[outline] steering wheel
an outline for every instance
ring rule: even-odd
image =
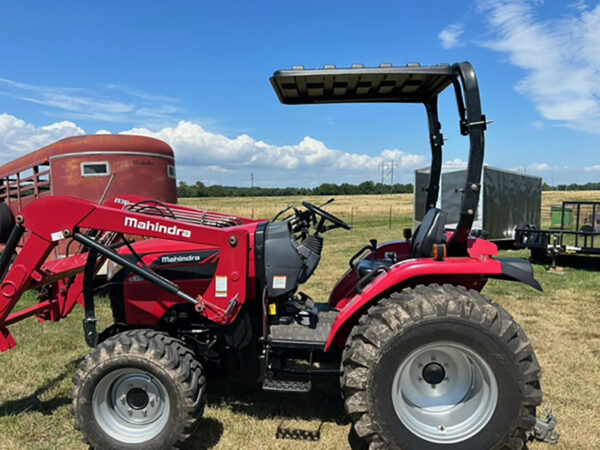
[[[318,215],[334,224],[336,227],[340,227],[347,230],[351,230],[351,226],[346,223],[337,217],[310,203],[302,200],[302,205],[308,210],[317,215]]]

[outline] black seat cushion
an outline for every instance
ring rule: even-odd
[[[356,268],[359,278],[361,278],[370,273],[383,267],[389,269],[393,265],[393,261],[390,259],[375,259],[377,260],[369,259],[364,259],[357,262]]]
[[[444,234],[447,215],[445,212],[437,208],[430,208],[423,218],[422,222],[416,230],[412,240],[411,249],[412,256],[416,258],[421,257],[433,257],[433,244],[439,244],[444,242],[445,234]]]

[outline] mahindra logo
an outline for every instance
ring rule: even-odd
[[[136,228],[142,230],[154,231],[155,232],[162,233],[174,236],[181,236],[187,238],[191,238],[191,231],[189,230],[180,228],[176,225],[170,226],[163,225],[157,222],[153,222],[149,220],[141,221],[136,218],[132,217],[126,217],[124,222],[125,226]]]

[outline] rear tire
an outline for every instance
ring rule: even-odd
[[[84,442],[97,449],[134,449],[143,448],[147,450],[177,448],[190,436],[203,412],[205,401],[205,379],[202,368],[192,352],[179,341],[163,333],[144,329],[122,332],[102,342],[83,360],[73,380],[71,412],[75,419],[75,428],[84,434]]]
[[[352,331],[342,357],[342,385],[347,413],[352,417],[356,434],[369,444],[369,448],[445,449],[524,448],[529,433],[535,425],[535,407],[541,403],[540,368],[532,347],[523,331],[507,312],[476,291],[450,285],[429,285],[408,289],[381,300],[364,315]]]

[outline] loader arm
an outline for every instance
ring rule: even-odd
[[[128,262],[134,271],[159,287],[179,296],[182,302],[188,301],[196,306],[196,311],[210,320],[222,324],[232,322],[247,296],[249,254],[249,242],[259,221],[246,219],[232,220],[213,218],[206,220],[207,213],[175,205],[151,206],[155,209],[165,208],[170,214],[156,215],[154,211],[139,212],[127,208],[133,203],[139,203],[139,197],[123,198],[113,201],[106,206],[100,206],[84,200],[68,197],[50,197],[39,200],[27,206],[17,218],[17,224],[0,259],[0,273],[4,274],[22,236],[25,243],[0,284],[0,353],[13,348],[16,344],[6,326],[28,316],[46,311],[71,311],[83,287],[80,280],[74,294],[51,299],[11,315],[12,311],[24,292],[35,287],[46,286],[84,271],[87,258],[83,255],[75,255],[54,264],[44,264],[51,250],[63,239],[72,238],[91,250],[122,265],[126,264],[115,251],[82,230],[114,233],[212,245],[220,249],[220,256],[215,275],[204,295],[182,292],[176,284],[159,276],[149,268]]]

